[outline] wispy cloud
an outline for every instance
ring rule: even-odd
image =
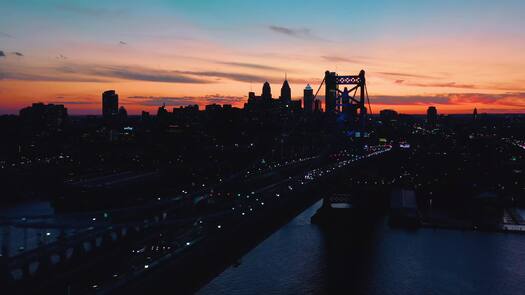
[[[426,95],[400,96],[379,95],[370,97],[372,104],[397,105],[421,105],[438,104],[457,105],[466,104],[470,105],[474,104],[499,106],[518,107],[525,107],[525,92],[510,92],[506,93],[497,94],[487,93],[450,93]]]
[[[15,37],[11,35],[4,32],[0,32],[0,38],[13,38]]]
[[[442,88],[455,88],[470,89],[474,89],[479,88],[475,85],[471,84],[461,84],[454,82],[433,83],[417,83],[407,82],[403,84],[409,86],[425,87]]]
[[[327,61],[334,62],[338,62],[355,63],[363,63],[363,60],[361,59],[349,58],[338,56],[333,56],[323,55],[325,56],[321,56],[321,58]]]
[[[415,105],[438,104],[446,104],[450,102],[450,98],[446,95],[436,95],[422,96],[418,95],[410,96],[402,96],[380,95],[375,96],[371,96],[370,99],[373,104],[400,105]]]
[[[22,57],[25,55],[20,52],[8,52],[6,55],[6,52],[2,51],[0,51],[0,57],[7,57],[7,54],[14,56]]]
[[[406,86],[422,87],[435,88],[452,88],[471,89],[475,89],[479,88],[477,85],[460,83],[454,81],[432,82],[424,81],[427,80],[434,80],[442,79],[441,77],[410,73],[398,72],[377,72],[372,74],[374,74],[386,77],[391,80],[396,84],[402,84]]]
[[[71,105],[97,105],[101,102],[97,99],[91,99],[91,100],[84,98],[79,97],[75,95],[69,95],[63,94],[65,95],[58,95],[54,98],[55,100],[48,101],[48,103],[58,104]]]
[[[427,75],[417,74],[412,73],[396,72],[377,72],[373,74],[377,74],[382,76],[398,78],[415,78],[434,79],[438,79],[441,77]]]
[[[96,105],[100,103],[100,102],[91,101],[83,100],[59,100],[55,101],[49,101],[48,103],[56,104],[71,105]]]
[[[123,41],[119,41],[119,45],[127,45],[127,42]]]
[[[258,64],[239,62],[216,62],[219,64],[230,66],[248,68],[253,69],[266,70],[279,71],[283,72],[286,71],[285,69],[276,67]]]
[[[160,106],[164,105],[169,106],[181,106],[197,104],[209,104],[213,103],[222,104],[233,104],[241,102],[245,100],[246,98],[242,96],[231,96],[216,94],[211,95],[206,95],[201,97],[191,96],[128,96],[128,102],[144,106]]]
[[[267,78],[264,76],[251,74],[241,73],[228,72],[212,71],[174,71],[180,74],[207,77],[224,78],[236,81],[245,82],[255,82],[266,81]]]
[[[74,76],[66,75],[59,75],[55,73],[43,74],[28,73],[8,71],[4,71],[0,70],[0,80],[12,80],[31,81],[35,81],[66,82],[108,82],[108,80],[103,78],[91,77]]]
[[[176,71],[163,70],[153,69],[145,67],[133,66],[120,66],[112,65],[114,66],[91,65],[75,65],[72,64],[56,68],[59,72],[72,74],[73,73],[94,76],[100,77],[143,81],[158,82],[181,83],[201,84],[206,83],[211,83],[210,81],[196,78],[185,75]]]
[[[240,82],[246,82],[261,83],[267,81],[271,83],[281,84],[284,80],[284,77],[279,77],[264,75],[260,75],[245,73],[230,72],[212,71],[176,71],[174,72],[186,75],[191,75],[199,77],[210,77],[220,79],[227,79]],[[288,78],[289,83],[297,83],[301,84],[312,83],[317,83],[321,81],[320,79],[306,79]]]
[[[313,33],[311,29],[307,28],[292,28],[280,26],[272,25],[271,24],[268,28],[273,32],[291,37],[295,38],[304,39],[312,39],[323,40],[327,41],[327,40],[321,37],[314,34]]]
[[[450,103],[467,103],[471,104],[476,103],[485,104],[502,105],[518,107],[525,107],[525,92],[509,92],[500,94],[478,93],[469,93],[449,94]]]
[[[195,84],[199,84],[214,83],[221,79],[225,79],[242,82],[262,82],[266,81],[275,82],[282,82],[284,77],[269,77],[266,75],[260,75],[238,72],[204,71],[171,70],[157,69],[139,66],[106,65],[94,64],[65,63],[54,67],[31,67],[13,66],[0,70],[0,79],[36,81],[66,81],[89,82],[107,82],[117,80],[127,80],[157,82]],[[58,55],[58,58],[65,61],[66,57]],[[295,81],[290,78],[290,82]]]
[[[110,17],[121,16],[124,11],[122,10],[111,10],[106,8],[98,7],[89,7],[77,4],[70,2],[66,2],[55,6],[58,10],[79,15],[93,17]]]

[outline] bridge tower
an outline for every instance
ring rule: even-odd
[[[367,116],[370,106],[366,85],[365,71],[361,70],[358,75],[341,75],[341,76],[334,72],[326,71],[325,76],[323,81],[325,85],[325,109],[328,114],[339,114],[342,118],[344,120],[357,127],[352,129],[364,130]],[[342,90],[339,89],[339,85],[355,85],[349,89],[346,87]],[[368,102],[369,108],[367,109],[366,105]]]

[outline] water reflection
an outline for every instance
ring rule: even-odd
[[[383,217],[363,230],[343,229],[328,231],[310,223],[310,218],[320,206],[320,202],[309,208],[268,238],[242,258],[241,264],[227,269],[201,290],[199,294],[403,294],[520,294],[525,277],[525,236],[514,234],[424,229],[410,231],[389,228]]]

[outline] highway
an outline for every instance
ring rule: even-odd
[[[66,243],[61,239],[48,236],[49,242],[35,249],[17,254],[11,261],[12,268],[16,268],[41,253],[56,253],[58,247],[66,247],[84,239],[92,240],[103,235],[105,231],[117,231],[126,229],[130,235],[134,231],[132,242],[117,246],[64,273],[59,275],[60,284],[53,280],[44,282],[42,286],[58,290],[64,288],[75,293],[108,293],[138,278],[173,259],[181,256],[208,236],[220,236],[221,232],[242,223],[259,214],[267,214],[283,205],[283,200],[296,197],[295,191],[307,190],[310,185],[324,179],[355,162],[390,151],[392,146],[366,147],[360,154],[343,150],[329,156],[327,161],[321,161],[318,156],[281,163],[269,163],[266,169],[260,168],[240,172],[233,176],[222,179],[215,185],[192,193],[184,191],[178,196],[170,197],[159,196],[155,201],[144,206],[119,209],[108,212],[103,211],[56,216],[42,216],[30,219],[18,217],[2,218],[2,222],[11,226],[48,229],[74,228],[76,233],[65,237]],[[142,211],[163,212],[162,218],[133,218],[128,215]],[[197,209],[187,210],[187,203],[193,204]],[[12,274],[21,276],[20,270],[15,270]],[[264,181],[265,177],[272,178],[272,182]],[[201,208],[200,204],[209,204]],[[65,286],[60,285],[67,281]]]

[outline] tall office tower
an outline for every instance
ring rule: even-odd
[[[105,91],[102,95],[102,110],[103,118],[106,119],[110,119],[116,117],[118,114],[119,109],[118,106],[118,96],[115,91],[116,90],[107,90],[109,91]]]
[[[123,107],[125,106],[121,106],[119,109],[118,113],[119,121],[124,123],[125,122],[126,122],[128,118],[128,114],[126,109]]]
[[[272,100],[271,88],[269,82],[265,82],[262,89],[262,93],[261,97],[264,102],[268,102]]]
[[[304,103],[304,108],[306,113],[312,113],[314,110],[314,99],[313,88],[308,83],[304,90],[304,99],[303,97]]]
[[[280,101],[284,104],[289,104],[291,101],[291,89],[287,80],[285,78],[285,80],[282,86],[281,91]]]
[[[437,110],[435,106],[429,106],[427,110],[427,124],[430,126],[435,127],[437,123],[438,114]]]

